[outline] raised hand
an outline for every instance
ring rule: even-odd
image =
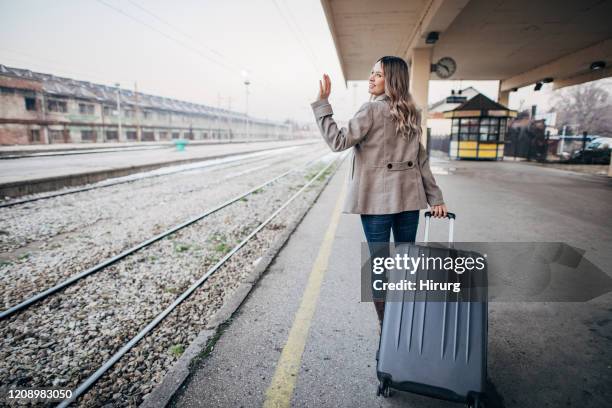
[[[319,91],[317,99],[318,100],[328,99],[329,96],[331,91],[331,82],[330,77],[326,74],[324,74],[322,80],[319,80]]]

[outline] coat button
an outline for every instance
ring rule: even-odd
[[[413,166],[413,162],[412,161],[408,161],[408,167],[412,167]]]
[[[388,169],[392,169],[392,167],[393,167],[391,163],[390,162],[387,166]]]

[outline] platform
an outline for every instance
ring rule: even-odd
[[[0,159],[15,156],[33,155],[45,153],[58,153],[62,152],[73,153],[77,153],[83,151],[91,151],[112,149],[115,150],[145,149],[169,147],[173,147],[175,139],[163,141],[144,141],[136,142],[132,141],[126,142],[98,142],[94,143],[88,142],[73,143],[29,144],[22,144],[0,145]],[[259,139],[251,138],[249,139],[219,139],[197,140],[189,140],[189,146],[242,143],[252,143],[267,142],[272,141],[268,138]]]
[[[125,147],[124,151],[108,152],[91,152],[87,154],[30,157],[0,160],[0,197],[19,197],[24,195],[56,190],[64,187],[81,185],[95,182],[109,178],[125,176],[136,173],[153,170],[165,166],[188,163],[269,149],[287,147],[320,142],[312,140],[292,140],[290,141],[276,141],[245,143],[187,145],[184,151],[177,151],[175,147],[169,145],[161,149],[131,151]]]
[[[190,376],[175,393],[169,407],[263,407],[282,406],[305,407],[457,407],[462,405],[396,391],[388,400],[376,396],[375,354],[378,346],[377,320],[372,303],[360,303],[359,248],[364,237],[358,215],[339,214],[347,168],[346,161],[243,304],[227,325],[209,355],[194,367]],[[489,407],[604,406],[611,400],[612,322],[609,318],[612,307],[612,294],[608,293],[592,301],[580,303],[491,303],[489,311]],[[612,193],[604,179],[512,163],[445,162],[433,159],[431,164],[438,169],[436,177],[450,208],[457,213],[456,236],[459,241],[563,241],[586,248],[591,261],[602,267],[612,264],[609,248],[612,231],[611,218],[601,216],[612,213]],[[432,240],[443,240],[447,233],[442,225],[432,225]],[[593,214],[586,214],[581,208],[594,208]],[[423,221],[417,237],[422,237]]]

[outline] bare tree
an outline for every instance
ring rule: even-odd
[[[589,134],[612,137],[612,99],[608,90],[612,85],[612,81],[606,80],[602,80],[560,89],[552,95],[550,102],[551,107],[550,112],[557,112],[557,127],[561,128],[565,125],[579,124],[578,129],[573,129],[576,134],[586,130]]]

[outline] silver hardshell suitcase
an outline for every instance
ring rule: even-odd
[[[402,294],[402,301],[386,301],[384,317],[377,360],[378,395],[389,396],[389,388],[416,393],[442,399],[465,403],[471,407],[482,407],[487,375],[487,340],[488,310],[486,298],[486,267],[480,285],[481,294],[478,301],[427,300],[428,293]],[[409,244],[397,246],[396,252],[408,252],[408,256],[462,256],[467,251],[454,250],[454,243],[448,248],[433,247],[426,245]],[[426,223],[424,242],[427,245],[431,213],[425,212]],[[450,213],[449,243],[453,242],[454,214]],[[413,279],[423,276],[421,271],[417,271]]]

